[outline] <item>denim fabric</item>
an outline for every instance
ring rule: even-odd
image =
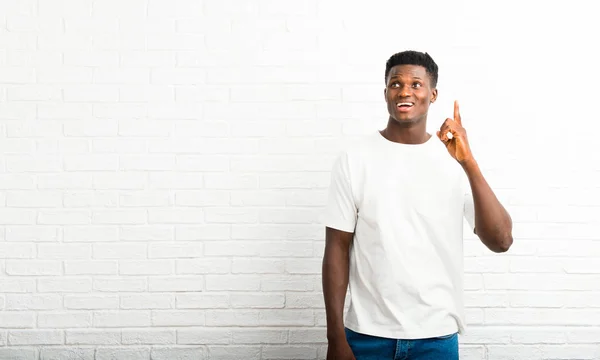
[[[392,339],[377,337],[358,333],[346,328],[346,337],[356,359],[357,360],[459,360],[458,336],[456,333],[434,338],[408,340]]]

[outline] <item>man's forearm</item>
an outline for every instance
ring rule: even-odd
[[[334,242],[326,244],[322,267],[322,272],[323,292],[326,310],[327,330],[327,337],[329,341],[333,341],[345,338],[343,315],[345,299],[349,278],[349,252],[347,248],[341,244]]]
[[[504,252],[508,250],[512,244],[512,222],[511,217],[499,201],[485,179],[476,161],[472,160],[466,162],[463,166],[469,180],[473,196],[475,212],[475,223],[476,233],[483,243],[491,250],[495,252]]]

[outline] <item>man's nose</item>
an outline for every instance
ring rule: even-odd
[[[406,85],[401,87],[399,94],[402,97],[406,97],[411,95],[412,91],[412,88],[408,85]]]

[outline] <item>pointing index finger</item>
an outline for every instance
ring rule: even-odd
[[[460,125],[462,125],[462,123],[460,115],[458,102],[459,101],[455,100],[454,105],[454,120]]]

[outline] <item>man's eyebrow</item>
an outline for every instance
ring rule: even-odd
[[[418,76],[413,76],[413,80],[414,79],[422,80],[423,79]],[[392,79],[400,77],[400,75],[394,75],[389,78]]]

